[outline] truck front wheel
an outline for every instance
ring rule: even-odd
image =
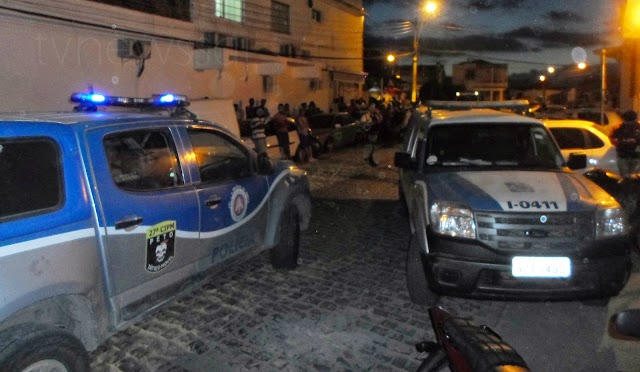
[[[407,276],[407,286],[411,301],[416,304],[430,306],[436,303],[438,299],[438,295],[430,290],[428,280],[425,271],[420,250],[420,246],[417,237],[413,233],[407,254],[407,262],[406,266]]]
[[[297,267],[298,261],[300,238],[300,225],[298,212],[296,207],[291,206],[285,209],[281,217],[278,229],[278,242],[271,252],[271,262],[273,267],[277,269],[291,270]]]
[[[89,372],[89,361],[87,352],[81,342],[71,334],[60,330],[39,325],[23,324],[8,329],[0,334],[0,371],[19,371],[26,372],[49,371],[72,372]]]

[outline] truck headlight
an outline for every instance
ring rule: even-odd
[[[476,227],[472,212],[470,209],[457,205],[445,202],[436,202],[431,206],[430,213],[430,220],[433,230],[438,233],[455,237],[476,238]]]
[[[625,214],[621,208],[617,207],[618,208],[598,208],[596,215],[596,238],[611,236],[623,235],[627,230]]]

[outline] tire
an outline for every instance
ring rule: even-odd
[[[330,153],[334,150],[335,146],[334,145],[334,141],[332,138],[328,138],[325,142],[324,147],[324,152],[329,153]]]
[[[81,342],[72,335],[59,329],[36,325],[26,325],[22,324],[8,329],[0,335],[0,371],[13,371],[34,372],[43,370],[48,371],[89,372],[89,360],[87,352]]]
[[[411,239],[407,255],[407,263],[406,267],[407,273],[407,287],[412,302],[416,304],[430,306],[436,303],[438,299],[438,295],[431,291],[429,287],[429,283],[425,271],[420,250],[420,246],[414,233]]]
[[[278,243],[271,251],[271,261],[272,265],[275,269],[292,270],[296,268],[298,264],[300,237],[300,226],[298,212],[295,207],[287,207],[283,213],[278,228]]]
[[[322,146],[319,141],[315,138],[313,138],[311,143],[312,149],[312,156],[317,159],[322,151]]]

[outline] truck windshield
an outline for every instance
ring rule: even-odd
[[[532,125],[511,123],[499,124],[474,124],[444,125],[431,127],[428,133],[426,164],[430,166],[463,166],[486,167],[514,166],[559,169],[564,163],[562,156],[556,145],[544,127]]]

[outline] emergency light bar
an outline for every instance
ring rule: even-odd
[[[478,108],[483,108],[500,110],[503,109],[512,110],[516,109],[520,110],[522,109],[526,110],[529,106],[529,100],[517,100],[495,101],[443,101],[433,100],[426,102],[426,106],[432,109],[459,110]]]
[[[525,99],[513,99],[515,100],[501,101],[426,101],[426,106],[434,110],[467,110],[475,108],[485,108],[497,110],[504,109],[510,109],[508,110],[516,109],[529,108],[529,101]]]
[[[76,107],[76,110],[89,111],[95,111],[98,106],[130,107],[133,108],[163,108],[184,107],[189,105],[189,101],[187,97],[183,95],[166,94],[162,95],[155,95],[149,98],[137,97],[105,96],[107,95],[91,93],[73,93],[70,98],[71,102],[79,103],[80,105]]]

